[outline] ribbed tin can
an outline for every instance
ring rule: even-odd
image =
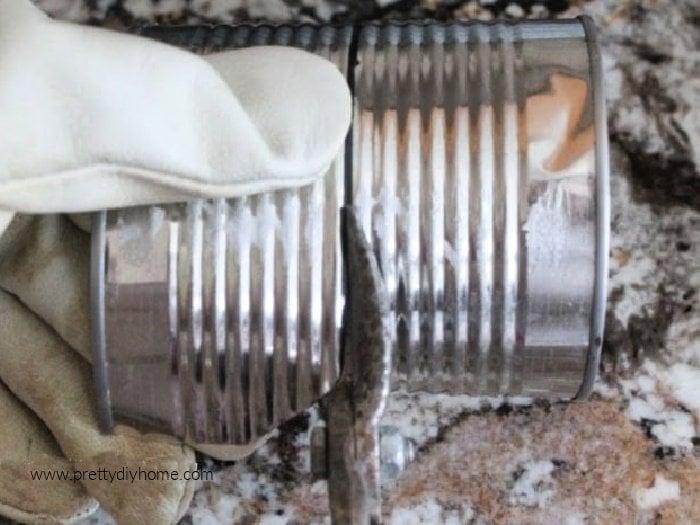
[[[368,24],[357,27],[257,25],[143,29],[143,34],[200,52],[263,44],[294,45],[330,59],[347,77],[354,94],[354,119],[348,142],[322,180],[309,187],[242,198],[115,210],[98,215],[93,235],[95,338],[102,420],[108,428],[112,412],[155,423],[200,442],[246,443],[261,436],[329,391],[338,377],[344,301],[338,208],[350,203],[358,210],[363,230],[374,248],[389,294],[394,341],[392,386],[414,390],[482,395],[510,394],[564,400],[589,393],[598,364],[604,316],[609,206],[606,133],[598,51],[589,19],[544,22],[446,23],[421,22]]]

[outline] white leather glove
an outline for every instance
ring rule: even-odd
[[[98,432],[90,367],[88,290],[89,236],[63,213],[149,203],[181,201],[197,196],[231,196],[309,183],[321,175],[337,153],[349,125],[352,104],[344,79],[333,65],[315,56],[297,50],[272,47],[218,53],[202,58],[146,39],[52,21],[26,0],[0,0],[0,317],[0,513],[24,521],[68,521],[93,511],[99,502],[122,523],[170,523],[178,519],[189,505],[193,486],[184,480],[128,482],[83,479],[81,483],[31,480],[31,470],[151,469],[183,472],[195,468],[193,450],[170,437],[118,426],[113,437]]]

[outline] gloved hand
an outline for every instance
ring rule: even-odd
[[[31,471],[151,470],[184,472],[195,468],[193,450],[170,437],[118,426],[113,437],[98,432],[90,365],[88,280],[89,235],[64,213],[140,204],[181,201],[197,196],[231,196],[309,183],[322,174],[337,153],[349,125],[351,104],[345,80],[333,65],[315,56],[287,48],[253,48],[200,57],[141,38],[52,21],[26,0],[0,0],[0,319],[0,513],[24,521],[68,521],[93,511],[99,502],[121,523],[168,523],[177,520],[188,507],[193,485],[185,480],[125,482],[83,478],[81,482],[31,480]]]

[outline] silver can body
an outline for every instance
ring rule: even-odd
[[[94,331],[103,366],[97,373],[104,422],[113,412],[166,427],[199,442],[248,443],[305,408],[332,388],[340,371],[340,340],[344,306],[339,207],[352,203],[374,250],[389,294],[393,343],[392,387],[414,390],[482,395],[508,394],[554,399],[585,397],[592,386],[601,347],[607,269],[608,207],[607,138],[600,82],[600,65],[591,25],[586,19],[550,22],[369,24],[361,27],[253,26],[145,30],[148,35],[203,52],[259,44],[295,45],[329,58],[346,75],[353,90],[355,111],[348,143],[322,179],[310,187],[233,199],[114,210],[101,215],[94,233],[94,307],[103,324]]]

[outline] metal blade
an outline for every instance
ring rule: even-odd
[[[381,522],[379,424],[390,388],[391,358],[391,341],[388,319],[389,306],[387,292],[372,250],[363,233],[354,209],[347,207],[342,210],[343,245],[346,273],[346,302],[344,325],[343,371],[337,385],[328,398],[329,492],[332,519],[334,524],[377,524]]]

